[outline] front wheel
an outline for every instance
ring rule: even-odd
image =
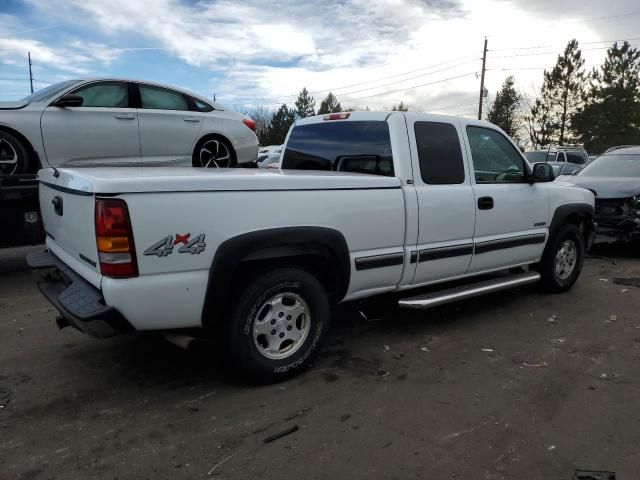
[[[295,375],[306,369],[317,352],[329,326],[330,312],[328,297],[321,283],[312,275],[305,271],[294,268],[282,268],[264,274],[253,281],[240,296],[226,327],[225,344],[225,355],[235,369],[262,383],[277,382]]]
[[[538,268],[541,275],[541,285],[544,290],[551,293],[559,293],[569,290],[575,283],[582,269],[585,253],[585,242],[579,227],[573,224],[566,224],[548,242]]]

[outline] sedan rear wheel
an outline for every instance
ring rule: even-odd
[[[27,166],[28,155],[24,146],[13,136],[5,132],[0,132],[0,174],[5,175],[10,175],[24,173]]]
[[[233,158],[231,148],[225,140],[215,138],[204,141],[200,146],[196,156],[198,162],[197,167],[210,168],[227,168],[232,166]]]

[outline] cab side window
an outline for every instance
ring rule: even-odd
[[[86,85],[71,93],[83,97],[83,102],[80,108],[85,107],[129,108],[129,104],[128,87],[126,83],[120,82],[102,82]]]
[[[475,173],[476,183],[520,183],[526,180],[524,161],[520,154],[506,137],[496,130],[482,127],[468,126],[467,131]]]
[[[459,137],[454,125],[448,123],[434,122],[416,122],[414,126],[421,176],[425,183],[434,185],[449,184],[459,184],[465,182],[465,173]]]

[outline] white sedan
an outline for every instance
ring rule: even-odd
[[[149,165],[188,164],[198,167],[227,167],[256,161],[258,145],[254,122],[250,118],[190,92],[145,81],[118,79],[87,79],[66,81],[52,85],[21,100],[12,102],[0,102],[0,174],[34,173],[41,167],[53,166],[136,165]]]

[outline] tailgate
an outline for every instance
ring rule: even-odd
[[[98,262],[98,255],[96,242],[94,221],[95,195],[85,186],[81,189],[67,186],[74,184],[71,172],[58,171],[57,178],[51,168],[39,172],[40,181],[39,192],[40,207],[49,249],[74,271],[82,276],[90,283],[99,289],[101,277]]]

